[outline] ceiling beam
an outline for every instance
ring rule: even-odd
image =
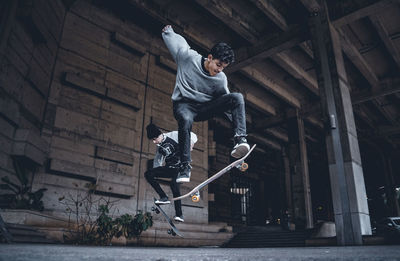
[[[239,70],[254,63],[261,61],[275,54],[291,48],[306,40],[307,36],[305,28],[298,26],[294,26],[289,30],[281,33],[275,34],[271,37],[262,41],[262,42],[256,45],[249,47],[245,47],[239,48],[235,50],[235,62],[226,68],[225,70],[228,74]]]
[[[341,45],[343,50],[346,55],[360,72],[363,76],[368,82],[371,86],[373,88],[378,86],[379,81],[375,73],[370,66],[365,60],[364,58],[359,51],[350,41],[345,34],[341,29],[337,29],[341,39]]]
[[[262,136],[259,134],[253,133],[249,133],[248,135],[249,139],[255,140],[254,141],[258,144],[264,144],[269,147],[273,149],[281,151],[282,147],[279,143],[266,138],[264,137],[266,136]]]
[[[282,30],[284,31],[288,30],[289,27],[284,16],[277,10],[275,8],[271,3],[271,1],[255,0],[250,0],[253,4],[257,6],[259,10],[265,14],[268,18]]]
[[[379,15],[372,15],[371,17],[370,15],[370,20],[378,34],[379,34],[380,38],[391,55],[395,62],[398,68],[400,68],[400,53],[398,49],[390,37],[387,29],[381,20],[381,16]]]
[[[300,118],[304,119],[321,111],[320,108],[320,103],[318,102],[313,104],[303,105],[301,109],[299,109],[298,114],[296,114],[296,110],[288,110],[284,113],[279,114],[269,118],[261,120],[256,120],[258,121],[254,123],[254,128],[258,130],[266,129],[278,126],[284,124],[288,119],[299,116]],[[310,120],[313,121],[313,119]]]
[[[258,110],[272,115],[276,115],[276,111],[275,107],[271,106],[268,102],[266,102],[264,98],[253,94],[252,92],[247,90],[246,93],[246,104],[252,105],[254,107]]]
[[[307,72],[291,58],[284,52],[283,52],[276,54],[271,57],[273,61],[280,65],[283,68],[296,79],[300,82],[310,91],[314,94],[314,95],[319,96],[319,92],[317,80],[310,74]]]
[[[246,21],[245,17],[242,16],[238,13],[233,11],[231,7],[223,1],[213,0],[195,0],[195,2],[221,21],[232,30],[241,36],[249,42],[253,43],[257,41],[257,33],[250,24]]]
[[[272,129],[267,129],[266,132],[271,135],[277,138],[286,143],[289,141],[288,134],[287,136],[286,130],[280,129],[275,129],[270,128]]]
[[[295,108],[301,107],[300,101],[270,78],[259,71],[251,68],[246,68],[249,66],[275,54],[279,54],[284,50],[289,49],[305,41],[307,37],[306,28],[298,26],[289,27],[284,17],[268,2],[256,0],[251,0],[255,5],[276,23],[284,32],[265,38],[260,41],[253,37],[249,37],[249,34],[254,35],[255,33],[250,30],[250,25],[243,19],[239,16],[233,16],[231,8],[222,2],[218,2],[214,0],[196,0],[196,2],[217,18],[219,19],[237,33],[248,40],[255,45],[248,47],[243,47],[235,50],[235,62],[225,69],[225,72],[229,74],[239,70],[246,76],[273,93]],[[277,56],[284,65],[283,68],[290,68],[289,73],[294,72],[296,73],[294,77],[298,79],[303,83],[314,93],[318,95],[318,87],[315,80],[302,68],[288,57],[283,55]]]
[[[285,31],[289,30],[289,26],[287,22],[285,17],[271,4],[271,1],[257,0],[250,0],[253,4],[257,6],[259,10],[265,14],[269,19],[283,31]],[[300,48],[312,58],[313,58],[313,52],[311,48],[307,43],[308,42],[303,42],[301,43],[300,44]]]
[[[368,81],[372,88],[371,87],[372,92],[376,92],[377,89],[379,89],[379,81],[377,75],[373,71],[371,67],[366,61],[359,51],[350,41],[345,34],[341,29],[337,29],[338,32],[341,38],[341,44],[343,50],[347,56],[364,77]],[[382,101],[379,100],[385,97],[376,97],[372,102],[378,111],[392,124],[397,125],[397,122],[392,114],[388,109],[381,106]]]
[[[338,28],[344,25],[349,24],[354,21],[358,20],[364,17],[372,15],[378,13],[383,10],[398,2],[398,0],[373,0],[375,1],[367,0],[359,0],[355,1],[329,1],[328,7],[329,11],[330,19],[333,25]]]
[[[355,93],[351,93],[351,98],[353,107],[356,105],[395,93],[400,93],[400,78],[387,78],[389,79],[382,80],[379,84],[379,88],[373,90],[364,91]],[[254,123],[254,128],[259,130],[266,129],[278,126],[284,124],[288,119],[297,116],[289,110],[289,112],[282,114],[282,113],[266,119],[260,120]],[[299,116],[302,118],[307,118],[310,116],[320,112],[321,110],[319,102],[309,104],[303,104],[299,112]],[[375,125],[371,125],[372,128]]]
[[[396,93],[400,93],[400,78],[392,78],[390,79],[382,80],[379,84],[378,88],[373,89],[360,92],[353,93],[351,94],[352,98],[352,103],[353,105],[358,104],[375,99]]]
[[[140,10],[141,10],[155,20],[160,22],[164,25],[168,25],[168,24],[173,26],[175,31],[184,35],[187,39],[195,44],[201,48],[205,50],[209,50],[213,44],[212,42],[196,34],[197,30],[188,24],[182,21],[175,15],[171,14],[168,10],[163,10],[159,5],[159,8],[156,8],[147,1],[137,0],[129,0],[129,3],[133,5]],[[161,28],[160,29],[160,35],[161,33]]]
[[[288,72],[290,74],[301,82],[314,94],[319,95],[318,86],[315,79],[312,79],[312,76],[310,75],[290,57],[281,52],[273,56],[272,59]],[[285,18],[271,3],[271,1],[255,0],[249,0],[254,4],[272,21],[283,31],[287,31],[290,29],[288,24]],[[300,43],[300,48],[312,58],[313,58],[313,52],[306,42]]]
[[[301,103],[299,99],[298,99],[294,96],[288,91],[274,81],[273,79],[256,69],[248,67],[241,69],[241,73],[248,77],[267,90],[273,93],[282,99],[287,103],[292,106],[296,108],[300,108],[301,107]]]

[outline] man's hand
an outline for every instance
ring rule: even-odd
[[[168,29],[173,27],[170,25],[166,25],[162,30],[162,32],[164,32]]]

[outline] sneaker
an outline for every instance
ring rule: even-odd
[[[192,167],[191,166],[189,163],[183,163],[181,167],[180,171],[177,176],[176,181],[177,183],[190,182],[191,170]]]
[[[163,197],[155,201],[155,204],[160,205],[170,204],[170,202],[168,198],[169,197]]]
[[[235,142],[235,145],[231,153],[231,156],[235,158],[240,158],[247,154],[247,153],[250,149],[250,147],[245,137],[243,136],[239,136],[234,138]]]
[[[184,222],[184,220],[183,215],[179,216],[174,216],[174,220],[180,222]]]

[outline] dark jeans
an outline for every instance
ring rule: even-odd
[[[180,155],[181,162],[191,162],[190,149],[190,134],[193,122],[204,121],[208,120],[217,115],[220,114],[232,112],[232,120],[235,136],[246,136],[245,102],[241,93],[229,93],[221,96],[211,101],[204,103],[198,103],[186,100],[174,102],[173,107],[174,116],[178,123],[178,133],[179,145],[181,156]]]
[[[172,168],[165,166],[160,166],[162,167],[152,168],[145,172],[145,177],[149,184],[151,185],[161,198],[167,196],[159,184],[159,183],[154,179],[158,177],[165,178],[171,178],[170,186],[173,194],[173,197],[179,197],[180,195],[180,190],[179,185],[176,181],[177,173],[178,175],[179,169],[177,168]],[[176,216],[182,216],[181,200],[177,200],[179,201],[174,201]]]

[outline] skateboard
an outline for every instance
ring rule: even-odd
[[[177,236],[183,237],[183,236],[180,232],[176,227],[172,221],[162,208],[159,205],[155,204],[156,198],[154,198],[154,205],[156,205],[152,207],[152,211],[153,211],[158,214],[161,212],[168,224],[169,224],[170,228],[171,229],[168,229],[167,233],[172,235],[174,236],[179,235]]]
[[[200,198],[200,190],[207,185],[235,167],[244,172],[248,169],[248,164],[243,161],[250,155],[250,154],[254,149],[257,145],[255,143],[251,148],[247,153],[247,154],[233,162],[206,180],[198,185],[189,192],[188,193],[175,198],[170,199],[171,202],[185,198],[190,196],[192,201],[195,202],[199,202]]]

